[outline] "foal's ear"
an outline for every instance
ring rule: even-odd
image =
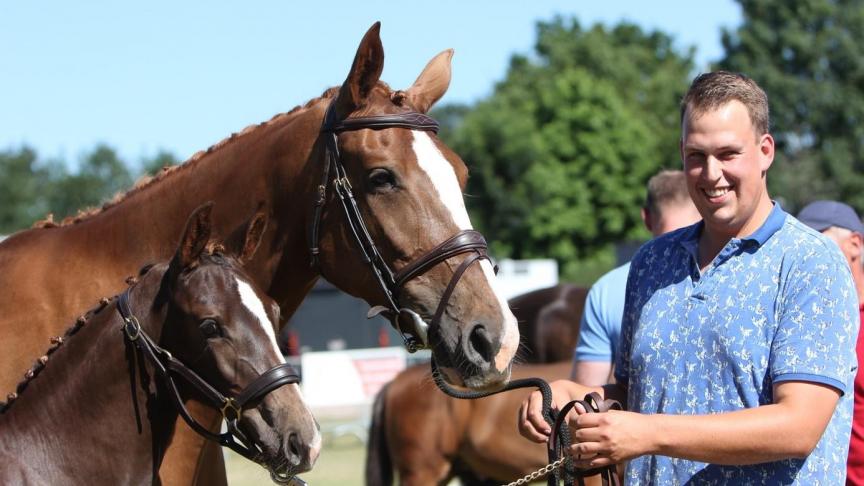
[[[405,91],[407,97],[411,103],[418,111],[425,113],[447,92],[451,78],[451,62],[454,51],[450,49],[443,51],[430,60],[424,69],[415,81],[413,85]]]
[[[343,118],[362,105],[380,78],[384,63],[384,52],[380,37],[380,22],[375,22],[367,32],[362,39],[358,48],[350,71],[345,81],[341,87],[335,102],[338,117]]]
[[[237,258],[242,263],[248,262],[257,250],[261,242],[268,223],[268,218],[266,212],[260,211],[253,216],[248,225],[245,234],[244,240]]]
[[[212,231],[211,214],[214,203],[211,201],[195,209],[190,216],[187,222],[176,254],[174,259],[181,269],[188,267],[198,259],[208,242]]]

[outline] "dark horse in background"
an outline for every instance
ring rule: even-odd
[[[475,400],[459,400],[444,394],[434,384],[428,366],[418,365],[409,368],[398,375],[379,392],[374,403],[367,446],[366,483],[370,486],[392,485],[396,473],[402,486],[445,485],[456,476],[466,485],[496,485],[516,480],[546,465],[548,458],[545,446],[524,439],[517,430],[517,409],[531,389],[520,389]],[[549,381],[568,377],[588,289],[568,284],[556,286],[527,293],[510,299],[510,306],[519,320],[522,347],[519,359],[525,362],[513,367],[513,378],[539,377]]]
[[[367,233],[379,250],[378,263],[397,273],[453,237],[472,228],[461,195],[467,179],[467,165],[429,129],[388,126],[322,132],[322,126],[345,126],[358,119],[408,117],[427,112],[449,87],[451,49],[433,58],[408,90],[394,90],[379,80],[385,61],[377,23],[363,36],[344,84],[297,108],[232,136],[95,211],[54,225],[49,219],[38,228],[14,234],[0,244],[0,390],[11,391],[32,360],[63,327],[101,297],[122,291],[125,278],[146,264],[170,258],[188,214],[206,201],[213,201],[214,236],[224,240],[253,213],[261,210],[270,220],[259,249],[245,267],[250,278],[279,304],[286,319],[293,313],[321,274],[342,290],[377,306],[389,304],[375,273],[365,261],[344,213],[334,186],[351,189]],[[444,300],[440,320],[429,329],[428,339],[437,362],[453,381],[479,390],[500,388],[509,377],[510,363],[518,348],[518,326],[500,293],[496,291],[492,266],[485,259],[465,268],[457,285],[450,287],[456,273],[472,254],[455,253],[404,283],[398,291],[398,303],[407,314],[429,323]],[[167,485],[225,484],[221,452],[215,447],[200,455],[204,442],[181,422],[160,473]],[[189,404],[199,421],[218,428],[219,416],[194,400]],[[327,172],[334,144],[341,170]]]
[[[210,205],[193,212],[173,259],[145,269],[120,298],[105,299],[61,336],[19,385],[15,399],[0,406],[0,484],[159,484],[158,467],[171,436],[181,400],[171,393],[175,388],[183,395],[197,392],[196,383],[214,387],[217,407],[225,396],[242,401],[247,385],[270,384],[271,390],[232,416],[255,460],[283,478],[311,469],[322,443],[316,422],[302,399],[295,377],[277,347],[272,321],[278,318],[278,306],[253,284],[239,265],[252,255],[260,242],[262,224],[251,225],[241,248],[227,252],[210,241]],[[158,365],[178,364],[176,388],[152,367],[147,354],[133,355],[134,347],[152,343]],[[140,372],[140,390],[134,380]],[[160,353],[169,351],[173,359]]]

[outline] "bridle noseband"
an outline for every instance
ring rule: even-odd
[[[238,421],[244,408],[255,405],[269,393],[285,385],[300,383],[300,376],[290,364],[282,363],[261,374],[244,388],[236,397],[226,397],[182,362],[172,356],[170,352],[158,346],[142,328],[138,320],[132,312],[129,302],[129,288],[118,297],[117,310],[123,320],[124,338],[127,346],[134,347],[135,352],[130,358],[130,372],[132,383],[132,393],[135,394],[135,361],[140,362],[139,366],[144,367],[144,361],[149,362],[171,397],[175,409],[188,425],[198,434],[233,450],[242,456],[265,467],[275,482],[289,483],[295,480],[292,476],[285,476],[260,462],[262,451],[239,430]],[[177,375],[194,387],[209,404],[220,411],[227,426],[227,433],[215,434],[194,419],[184,404],[174,379]],[[141,422],[137,399],[133,396],[137,424],[140,434]]]
[[[399,271],[394,273],[383,259],[367,229],[353,193],[347,172],[341,160],[338,144],[338,134],[347,131],[396,128],[438,132],[439,125],[433,118],[418,112],[360,117],[337,120],[335,110],[335,102],[330,102],[320,131],[325,139],[324,154],[325,161],[321,182],[317,190],[309,242],[312,264],[320,270],[319,228],[324,205],[327,199],[327,189],[331,182],[341,205],[346,221],[354,240],[361,251],[365,263],[369,264],[377,282],[386,299],[385,306],[374,306],[366,317],[373,317],[380,314],[389,319],[394,328],[399,332],[408,351],[412,352],[429,346],[429,329],[438,326],[457,283],[470,265],[483,259],[491,260],[487,252],[487,244],[483,236],[475,230],[464,230],[460,231]],[[426,272],[439,263],[463,253],[472,253],[457,267],[440,300],[431,323],[427,324],[417,313],[399,304],[399,296],[405,284],[410,280]]]

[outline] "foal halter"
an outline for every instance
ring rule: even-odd
[[[366,316],[370,318],[380,314],[389,319],[394,328],[400,333],[406,348],[411,353],[429,346],[429,329],[438,326],[457,283],[470,265],[483,259],[491,260],[487,253],[487,244],[483,236],[475,230],[463,230],[438,245],[397,272],[393,272],[383,259],[367,229],[353,193],[352,187],[341,159],[338,144],[338,133],[363,129],[379,129],[400,128],[438,133],[439,124],[426,114],[415,112],[361,117],[337,120],[335,112],[335,102],[330,102],[320,131],[325,139],[324,157],[325,163],[316,199],[309,242],[313,266],[320,268],[319,230],[323,207],[327,199],[327,188],[331,182],[340,202],[346,221],[354,240],[361,251],[365,263],[369,264],[377,282],[386,298],[385,306],[374,306]],[[426,323],[417,313],[399,304],[399,295],[406,282],[423,274],[439,263],[463,253],[470,253],[455,270],[440,300],[430,324]]]
[[[130,357],[130,369],[133,396],[135,392],[135,377],[134,362],[144,359],[150,363],[168,391],[177,412],[192,429],[200,435],[231,449],[246,458],[260,464],[269,470],[274,481],[284,483],[290,482],[293,478],[272,470],[266,465],[259,462],[262,453],[257,446],[240,431],[237,423],[245,406],[253,406],[273,390],[288,384],[296,384],[300,382],[300,376],[289,363],[279,364],[260,375],[250,383],[235,397],[226,397],[180,361],[172,356],[170,352],[158,346],[142,328],[138,320],[132,312],[129,302],[129,289],[119,296],[117,310],[123,320],[123,330],[126,343],[133,346],[137,352],[137,357]],[[220,411],[227,426],[227,433],[215,434],[194,419],[184,404],[174,379],[175,374],[196,388],[209,403]],[[133,397],[138,428],[141,432],[141,425],[137,402]]]

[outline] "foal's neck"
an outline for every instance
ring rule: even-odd
[[[152,476],[153,451],[164,451],[170,438],[166,437],[155,447],[144,394],[139,383],[135,388],[143,427],[140,435],[137,429],[122,330],[122,320],[117,311],[115,299],[87,319],[74,334],[51,355],[43,369],[39,372],[0,418],[3,439],[0,443],[0,453],[21,457],[40,457],[40,462],[24,475],[30,482],[50,484],[77,478],[84,484],[143,484]],[[155,340],[159,340],[166,311],[153,309],[153,304],[159,285],[137,285],[130,290],[130,301],[143,329]],[[159,277],[158,272],[142,277],[148,281]],[[5,477],[0,472],[0,484]]]

